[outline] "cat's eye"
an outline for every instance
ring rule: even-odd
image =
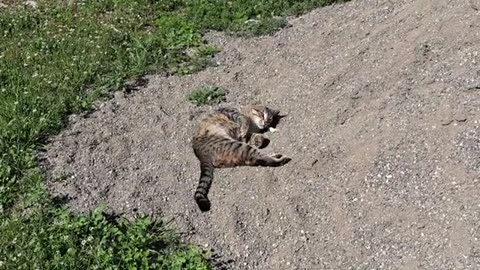
[[[263,115],[261,112],[255,109],[252,109],[252,114],[256,116],[260,116]]]

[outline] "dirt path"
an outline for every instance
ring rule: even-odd
[[[49,182],[53,194],[66,194],[72,198],[68,206],[77,211],[84,211],[105,202],[110,209],[128,214],[153,213],[175,218],[176,224],[188,239],[219,252],[225,260],[232,259],[232,269],[411,269],[480,269],[480,1],[417,0],[375,1],[364,0],[323,8],[291,21],[292,26],[269,37],[239,40],[212,33],[208,38],[224,50],[216,58],[220,65],[191,76],[150,77],[148,87],[129,95],[119,93],[86,118],[72,116],[72,124],[48,146],[48,156],[57,180]],[[229,90],[228,104],[235,106],[261,101],[290,114],[271,137],[273,143],[265,151],[285,153],[294,160],[283,168],[244,168],[217,170],[210,197],[213,204],[212,212],[200,214],[193,199],[199,168],[189,143],[196,122],[208,108],[196,108],[185,100],[187,95],[193,88],[204,84],[216,84]]]

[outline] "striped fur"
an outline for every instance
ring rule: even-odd
[[[265,147],[268,140],[263,134],[271,125],[278,112],[263,106],[252,106],[244,112],[230,108],[221,108],[209,115],[201,121],[192,142],[192,146],[195,154],[200,162],[200,178],[194,197],[201,211],[210,211],[211,205],[208,196],[209,190],[212,184],[214,168],[221,168],[241,166],[267,166],[272,167],[281,166],[289,162],[291,159],[285,156],[279,154],[275,155],[266,155],[260,152],[259,149]]]

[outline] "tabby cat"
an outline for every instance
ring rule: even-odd
[[[210,202],[207,195],[212,184],[214,168],[222,168],[240,166],[267,166],[274,167],[281,166],[289,162],[290,158],[280,154],[268,155],[262,153],[257,149],[266,147],[269,141],[263,133],[273,128],[272,123],[279,117],[279,112],[263,106],[251,106],[242,112],[231,108],[221,108],[209,115],[201,121],[192,142],[192,146],[195,154],[200,162],[200,176],[199,183],[194,196],[197,203],[201,211],[209,211],[211,206]]]

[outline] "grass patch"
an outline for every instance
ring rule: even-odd
[[[85,215],[70,215],[67,210],[54,205],[44,187],[44,175],[38,167],[36,152],[46,137],[59,131],[65,124],[67,114],[91,109],[92,102],[110,91],[119,89],[126,80],[137,77],[149,72],[190,73],[205,68],[216,49],[203,41],[202,34],[211,29],[243,34],[267,34],[286,25],[285,16],[298,14],[314,7],[336,2],[332,0],[275,1],[267,0],[226,1],[216,0],[129,1],[125,0],[75,1],[73,5],[67,5],[69,1],[45,0],[38,2],[38,8],[34,9],[21,6],[0,9],[0,233],[0,268],[17,269],[31,268],[60,269],[111,268],[206,269],[210,267],[203,252],[194,247],[181,244],[171,231],[166,230],[165,224],[142,217],[131,222],[110,219],[99,212]],[[218,90],[209,89],[191,98],[200,104],[219,101],[224,95]]]
[[[50,207],[27,218],[13,218],[7,222],[1,222],[0,229],[7,234],[0,237],[0,256],[2,269],[108,269],[116,268],[123,269],[211,269],[208,260],[208,254],[196,247],[181,243],[172,231],[168,231],[166,224],[148,217],[139,217],[132,222],[125,219],[107,215],[100,208],[90,214],[81,216],[74,216],[64,210]]]
[[[188,100],[197,106],[210,105],[214,105],[226,101],[226,95],[225,91],[221,88],[217,86],[206,85],[198,88],[192,91],[190,95],[188,96]]]
[[[284,20],[286,16],[301,14],[316,7],[323,6],[337,2],[347,2],[344,0],[278,0],[274,1],[270,0],[245,0],[239,1],[210,0],[194,1],[179,0],[171,1],[165,5],[169,6],[172,13],[187,18],[194,23],[202,31],[210,29],[244,35],[258,35],[271,33],[286,25],[288,21]]]

